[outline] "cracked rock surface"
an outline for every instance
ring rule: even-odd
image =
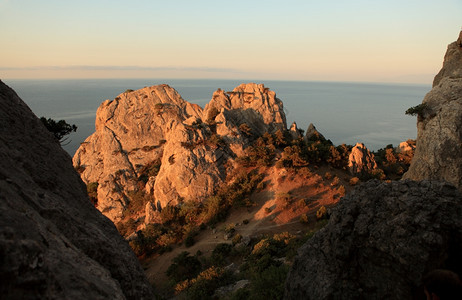
[[[462,146],[462,45],[459,41],[449,44],[444,60],[443,67],[435,77],[432,90],[426,95],[422,103],[425,107],[418,117],[417,127],[418,129],[417,144],[414,158],[408,171],[403,177],[408,179],[419,180],[427,179],[434,180],[444,180],[454,185],[460,190],[462,187]]]

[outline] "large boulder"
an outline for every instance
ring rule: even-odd
[[[418,112],[417,127],[418,131],[416,151],[408,172],[404,174],[403,178],[418,180],[428,179],[435,180],[445,180],[462,190],[462,74],[462,47],[460,43],[454,42],[448,46],[442,69],[435,77],[432,90],[426,95]]]
[[[462,196],[454,187],[445,183],[426,181],[418,182],[404,181],[385,183],[374,180],[363,184],[342,199],[334,209],[328,224],[299,249],[298,254],[287,278],[285,295],[288,299],[412,299],[418,294],[422,278],[429,271],[436,268],[449,268],[462,275],[462,218]]]
[[[112,222],[95,209],[87,196],[85,186],[73,168],[70,157],[60,146],[58,142],[13,90],[0,81],[0,266],[0,293],[4,299],[145,299],[153,297],[152,290],[137,259],[127,243],[118,233]]]
[[[251,83],[238,86],[232,92],[216,91],[210,103],[203,110],[198,106],[187,102],[172,88],[167,85],[148,87],[135,91],[127,91],[114,99],[103,102],[97,111],[96,130],[78,149],[73,159],[74,166],[81,172],[82,179],[86,183],[98,182],[98,195],[97,208],[115,222],[121,220],[124,212],[129,206],[134,194],[139,195],[139,191],[143,189],[147,201],[161,209],[168,205],[176,205],[182,201],[201,201],[214,192],[226,177],[225,162],[243,153],[254,135],[258,136],[264,133],[287,128],[282,103],[273,92],[261,85]]]

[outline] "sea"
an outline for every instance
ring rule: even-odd
[[[255,83],[262,83],[267,87],[276,92],[276,96],[283,101],[288,127],[296,121],[298,128],[306,130],[310,123],[314,124],[317,130],[336,145],[363,143],[371,150],[377,150],[391,144],[397,147],[400,142],[416,138],[416,117],[405,115],[406,109],[421,103],[425,95],[431,89],[431,85],[406,84],[299,81],[264,81]],[[211,100],[214,91],[219,88],[229,91],[240,84],[250,82],[246,80],[191,79],[67,79],[63,80],[4,80],[29,106],[36,116],[64,120],[79,127],[77,132],[71,134],[63,148],[72,156],[83,141],[95,131],[95,117],[98,106],[107,99],[113,99],[128,89],[134,90],[153,85],[167,84],[176,89],[185,100],[203,107]]]

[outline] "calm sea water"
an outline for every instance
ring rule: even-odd
[[[404,114],[405,110],[420,103],[427,92],[432,88],[428,85],[406,85],[354,83],[274,81],[264,81],[265,86],[276,92],[277,97],[283,101],[287,118],[288,126],[295,120],[299,128],[306,130],[309,124],[313,123],[321,133],[335,144],[363,142],[368,148],[376,150],[390,144],[397,145],[402,141],[416,137],[416,119]],[[59,120],[64,119],[69,123],[78,125],[78,131],[70,135],[71,142],[63,148],[72,156],[80,144],[95,130],[94,126],[96,110],[103,100],[114,98],[128,89],[138,89],[143,87],[165,83],[176,89],[185,100],[203,106],[209,102],[214,91],[219,88],[229,90],[246,81],[236,80],[122,79],[92,79],[90,80],[5,80],[4,82],[14,89],[38,117],[44,116]]]

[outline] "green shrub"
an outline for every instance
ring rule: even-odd
[[[77,128],[76,124],[71,125],[64,120],[62,120],[56,121],[50,118],[41,117],[40,120],[42,123],[47,129],[47,130],[51,132],[58,141],[62,144],[68,140],[64,137],[66,136],[73,132],[76,132]]]
[[[425,103],[423,103],[416,106],[408,108],[405,113],[406,115],[417,116],[415,115],[422,117],[424,113],[428,108],[428,105]]]
[[[260,299],[264,300],[271,299],[282,299],[284,294],[284,290],[286,278],[289,270],[288,266],[282,264],[278,266],[274,265],[269,266],[258,273],[254,273],[251,279],[250,288],[251,294],[249,298],[252,299]]]
[[[321,206],[318,210],[317,209],[316,216],[318,220],[325,218],[327,215],[327,210],[325,206]]]
[[[178,284],[175,288],[176,292],[178,293],[185,290],[186,295],[186,299],[196,300],[211,299],[213,294],[218,287],[226,285],[231,283],[232,277],[229,272],[225,272],[222,268],[218,268],[213,266],[203,271],[196,277],[189,280],[186,280]]]
[[[233,245],[225,243],[220,243],[215,247],[210,258],[212,265],[218,266],[222,266],[226,265],[229,261],[230,255],[233,249]]]
[[[233,239],[232,240],[232,244],[235,245],[241,242],[242,238],[242,235],[238,233],[239,234],[234,235]]]
[[[169,267],[166,272],[167,276],[175,282],[177,283],[184,280],[193,278],[197,276],[200,272],[202,266],[200,261],[194,256],[190,256],[188,251],[184,251],[173,259],[173,263]]]
[[[160,216],[162,224],[168,224],[176,220],[177,220],[179,213],[179,208],[175,206],[167,205],[161,211]]]
[[[87,193],[88,195],[90,200],[95,207],[97,207],[98,198],[97,195],[97,189],[99,185],[98,182],[91,182],[87,184]]]
[[[128,192],[127,195],[129,199],[129,203],[128,208],[126,211],[128,213],[133,213],[138,212],[145,209],[146,203],[150,200],[150,196],[146,194],[144,190],[140,189],[137,190]]]
[[[195,240],[194,238],[195,234],[189,233],[186,237],[185,242],[185,246],[189,248],[190,247],[194,245],[195,244]]]

